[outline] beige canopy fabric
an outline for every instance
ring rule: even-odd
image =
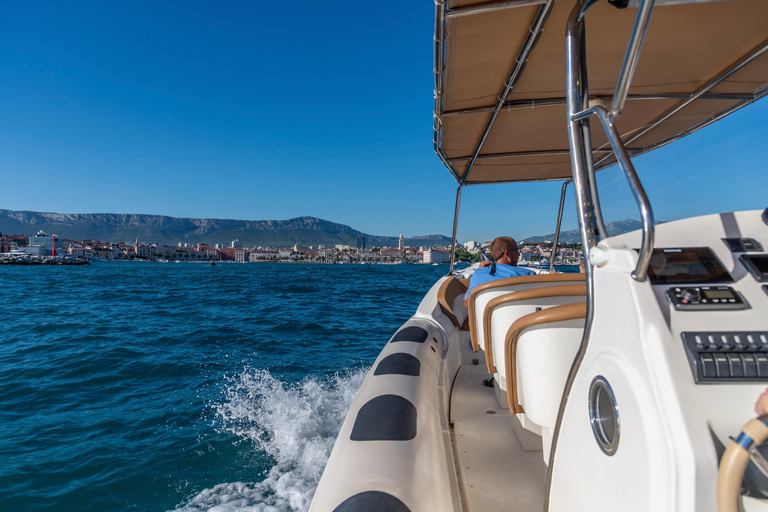
[[[740,60],[768,44],[768,0],[731,0],[655,6],[626,105],[615,123],[631,155],[641,154],[681,137],[766,94],[768,83],[768,51],[654,128],[648,128]],[[445,26],[445,48],[437,82],[442,84],[442,93],[436,107],[439,149],[443,152],[457,181],[461,181],[517,58],[542,5],[526,1],[493,2],[470,0],[448,0]],[[565,36],[566,22],[576,0],[557,0],[515,88],[508,95],[467,180],[467,184],[565,179],[572,177],[567,134]],[[589,96],[604,100],[609,107],[638,9],[617,9],[605,0],[600,0],[585,14]],[[593,155],[598,170],[616,163],[598,118],[591,119]],[[506,8],[471,15],[464,10],[473,6],[491,6],[504,3]]]

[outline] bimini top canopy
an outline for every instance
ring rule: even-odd
[[[477,0],[437,0],[435,51],[436,104],[435,109],[435,148],[458,182],[468,184],[566,179],[571,177],[566,110],[566,23],[575,1],[522,0],[495,2]],[[645,153],[693,132],[768,94],[768,0],[693,1],[656,0],[639,60],[623,111],[614,121],[631,157]],[[637,12],[636,8],[619,9],[605,0],[600,0],[585,14],[587,71],[590,102],[601,102],[610,107]],[[605,134],[596,124],[592,130],[593,157],[597,171],[616,163]],[[474,155],[475,159],[467,179],[463,180]]]

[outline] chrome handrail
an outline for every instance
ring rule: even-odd
[[[582,18],[589,7],[594,4],[596,0],[578,0],[568,19],[566,31],[566,94],[568,117],[568,133],[577,213],[579,220],[580,236],[585,259],[589,249],[594,243],[594,219],[587,216],[590,206],[585,187],[583,134],[577,122],[571,119],[571,114],[578,111],[580,107],[580,59],[584,53],[581,43]],[[546,484],[544,510],[549,510],[555,456],[558,450],[558,443],[565,409],[570,397],[576,375],[582,363],[591,334],[594,316],[594,281],[592,275],[592,266],[587,263],[585,268],[587,291],[587,307],[584,333],[564,386],[551,443]]]
[[[572,122],[577,122],[586,119],[591,116],[596,115],[600,120],[621,168],[629,184],[631,190],[640,210],[642,224],[643,238],[638,261],[636,268],[632,273],[632,277],[636,280],[642,282],[647,281],[647,273],[653,249],[655,232],[653,215],[650,203],[636,172],[611,116],[607,109],[601,106],[595,106],[589,109],[570,115]]]
[[[624,107],[629,89],[636,69],[642,47],[647,31],[654,5],[654,0],[641,0],[623,63],[614,94],[610,112],[610,116],[614,119],[620,115]]]
[[[584,162],[587,180],[589,187],[591,202],[591,208],[596,226],[596,237],[602,238],[607,237],[607,230],[604,223],[597,186],[597,182],[595,174],[595,164],[593,156],[591,129],[589,120],[585,120],[581,124],[582,136],[582,143],[584,147]],[[580,78],[579,82],[580,88],[581,110],[589,108],[589,86],[586,45],[586,21],[582,19],[579,28],[580,57],[579,62]]]
[[[460,203],[461,199],[462,185],[459,185],[457,189],[457,194],[456,198],[455,211],[452,235],[452,240],[450,262],[448,275],[453,275],[453,270],[455,261],[455,257],[457,238],[457,229],[459,214]]]
[[[554,263],[556,255],[560,232],[561,226],[562,216],[564,208],[565,197],[567,185],[572,182],[572,180],[568,180],[563,183],[561,191],[560,203],[559,210],[556,227],[552,253],[551,257],[550,268],[550,272],[554,272]]]
[[[760,44],[736,63],[705,84],[696,91],[689,95],[685,95],[684,101],[673,107],[647,126],[635,133],[626,142],[627,145],[631,144],[645,135],[692,103],[696,100],[707,97],[708,92],[756,59],[768,51],[768,39]],[[611,155],[607,155],[599,160],[596,164],[598,167],[608,159]],[[732,99],[725,95],[708,95],[714,99],[721,99],[720,96],[724,99]],[[753,101],[746,97],[740,108]]]

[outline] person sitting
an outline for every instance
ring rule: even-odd
[[[520,254],[517,244],[514,239],[507,237],[499,237],[494,239],[490,246],[491,260],[489,264],[481,265],[471,276],[469,286],[464,298],[465,306],[468,306],[468,301],[469,295],[472,289],[481,284],[496,280],[520,276],[533,275],[536,273],[529,269],[517,267]]]

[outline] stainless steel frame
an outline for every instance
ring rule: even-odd
[[[597,115],[600,120],[638,203],[643,219],[643,244],[638,264],[632,277],[641,281],[647,279],[646,273],[653,247],[653,217],[649,202],[635,172],[628,154],[613,123],[614,118],[602,105],[584,109],[587,104],[583,98],[588,95],[586,84],[582,85],[580,81],[586,78],[586,68],[582,65],[584,56],[584,14],[597,0],[579,0],[571,12],[566,29],[566,88],[568,132],[577,210],[585,259],[596,242],[595,229],[596,225],[591,202],[591,192],[588,176],[594,180],[594,164],[591,169],[585,153],[592,152],[591,142],[584,135],[582,123],[593,115]],[[554,463],[563,415],[568,402],[575,377],[583,360],[590,336],[594,318],[594,279],[591,265],[586,263],[587,305],[584,335],[565,384],[552,441],[547,477],[544,509],[548,511]],[[644,34],[636,34],[633,28],[633,35],[628,46],[625,61],[617,86],[617,92],[628,89],[631,83],[631,74],[639,54]],[[654,0],[641,0],[634,28],[645,32]],[[623,107],[623,100],[614,98],[613,105]],[[621,114],[619,109],[614,111],[615,116]]]
[[[715,87],[746,66],[751,62],[768,51],[768,39],[755,48],[738,62],[724,71],[719,75],[690,95],[685,100],[668,111],[652,123],[628,139],[625,144],[628,145],[639,139],[646,134],[667,120],[697,99],[701,98],[710,90]],[[747,98],[744,99],[744,103],[738,106],[738,109],[752,102],[758,98]],[[611,156],[606,156],[595,164],[599,167]],[[693,132],[689,131],[687,132],[682,132],[680,136],[674,139],[676,140],[687,134]],[[646,152],[645,149],[640,152]]]
[[[594,244],[594,232],[595,226],[593,218],[586,216],[591,205],[587,202],[584,166],[582,132],[577,121],[573,120],[570,114],[578,111],[580,107],[579,95],[580,59],[583,55],[581,47],[581,36],[583,17],[586,12],[597,0],[578,0],[569,17],[566,29],[566,91],[568,114],[568,127],[569,143],[572,153],[571,157],[577,213],[579,220],[580,236],[585,260],[588,256],[588,251]],[[544,510],[549,510],[551,488],[555,456],[562,423],[563,414],[568,402],[575,377],[583,359],[591,332],[594,315],[594,284],[591,265],[585,261],[587,296],[587,305],[584,334],[564,387],[563,393],[553,434],[547,473]]]
[[[591,127],[588,119],[582,122],[581,126],[584,149],[584,162],[590,193],[591,205],[596,227],[596,237],[602,238],[607,236],[607,231],[604,224],[599,200],[593,155],[591,132]],[[587,65],[586,38],[586,22],[582,19],[579,29],[580,53],[579,63],[580,75],[580,82],[579,80],[582,109],[589,108],[589,85]]]
[[[566,33],[567,89],[565,98],[529,99],[506,101],[510,91],[514,88],[542,28],[554,0],[524,0],[490,1],[480,5],[447,9],[446,0],[436,0],[434,146],[437,153],[459,183],[456,198],[450,271],[453,275],[457,227],[461,194],[475,163],[479,160],[507,157],[548,154],[559,155],[562,151],[486,154],[479,155],[484,143],[501,109],[534,108],[553,105],[566,105],[572,172],[581,242],[585,258],[601,237],[607,236],[601,213],[594,172],[613,164],[614,156],[627,180],[640,210],[643,226],[643,240],[637,266],[631,276],[638,281],[645,281],[654,241],[654,226],[652,209],[630,158],[670,143],[698,130],[767,95],[768,84],[754,94],[710,93],[713,88],[768,51],[768,39],[760,44],[747,55],[692,94],[629,94],[630,88],[654,6],[669,3],[683,3],[709,0],[631,0],[631,6],[639,8],[613,96],[590,96],[586,70],[585,13],[598,0],[577,0],[568,21]],[[496,12],[504,9],[542,5],[531,32],[495,105],[450,111],[442,110],[446,27],[448,19]],[[708,100],[735,100],[739,103],[663,141],[644,147],[631,149],[627,147],[695,101]],[[442,118],[487,113],[491,116],[472,155],[448,158],[441,147]],[[552,442],[547,479],[545,510],[549,508],[552,473],[563,414],[568,402],[574,380],[584,357],[594,320],[594,284],[592,266],[586,263],[587,305],[585,332],[565,385]],[[614,123],[628,101],[642,101],[646,100],[681,100],[678,104],[624,142]],[[589,119],[596,115],[608,137],[608,144],[598,149],[592,149]],[[550,271],[554,268],[567,183],[563,186]],[[459,177],[453,165],[470,160],[463,177]],[[589,103],[594,98],[610,104],[609,108]],[[596,163],[592,155],[601,155]]]
[[[489,2],[479,6],[459,7],[452,9],[447,12],[447,17],[451,18],[496,12],[502,10],[533,5],[543,4],[548,0],[509,0],[503,1]]]
[[[562,216],[564,208],[565,197],[567,185],[573,181],[569,180],[565,182],[564,181],[561,191],[560,203],[555,233],[555,235],[552,252],[549,271],[554,273],[554,263],[557,251],[558,244],[561,226]]]
[[[595,167],[591,160],[592,146],[588,127],[584,129],[584,123],[595,114],[600,120],[621,168],[628,182],[640,210],[643,227],[643,241],[637,266],[632,275],[637,281],[646,281],[647,270],[653,250],[654,228],[652,209],[623,142],[613,122],[623,107],[648,26],[654,0],[643,0],[640,5],[619,78],[611,111],[599,105],[587,109],[588,86],[586,73],[583,11],[576,20],[569,19],[567,34],[567,99],[569,144],[571,149],[574,180],[577,194],[583,249],[586,256],[590,248],[596,244],[597,235],[596,224],[602,224],[602,216],[594,200],[598,195],[596,190]],[[584,12],[595,1],[584,2]],[[607,235],[603,224],[601,231]],[[585,199],[589,191],[589,202]]]
[[[591,116],[596,115],[601,122],[617,157],[621,168],[628,182],[640,210],[642,223],[643,237],[639,258],[636,268],[631,274],[634,279],[642,282],[647,280],[647,272],[653,250],[654,234],[654,221],[651,206],[643,187],[635,171],[629,155],[624,146],[613,122],[613,118],[606,108],[600,106],[595,107],[571,115],[571,119],[576,122],[586,119]]]
[[[465,184],[484,144],[507,97],[516,85],[529,57],[539,38],[555,0],[547,0],[540,9],[518,57],[500,95],[462,178],[459,182],[456,201],[449,275],[453,274],[459,208],[462,188]],[[442,123],[442,81],[445,27],[446,15],[445,0],[441,0],[437,5],[436,24],[440,22],[440,28],[436,27],[435,45],[436,61],[435,73],[441,76],[436,78],[436,112],[434,124],[435,130],[433,137],[436,151],[445,164],[448,160],[439,144],[439,128]],[[457,179],[457,174],[451,165],[447,165]],[[531,5],[541,2],[527,2]],[[511,2],[519,6],[521,2]]]
[[[463,186],[459,185],[457,188],[457,192],[455,206],[454,220],[452,234],[451,256],[450,259],[449,271],[448,275],[452,275],[454,274],[453,270],[455,261],[455,257],[457,238],[457,230],[461,197],[462,190]]]
[[[456,177],[456,172],[440,146],[440,137],[442,122],[441,117],[443,93],[444,64],[445,42],[445,24],[446,0],[436,0],[436,9],[435,32],[434,47],[435,103],[433,125],[433,147],[443,163],[451,172]]]
[[[566,105],[566,98],[560,97],[558,98],[527,99],[507,101],[502,105],[502,110],[525,109],[530,109],[538,107],[556,105]],[[627,95],[626,101],[661,100],[687,100],[692,95],[688,94],[671,93],[667,94],[635,94]],[[714,94],[704,94],[697,98],[701,100],[751,100],[755,95],[747,94],[738,94],[716,93]],[[442,118],[481,113],[492,112],[495,107],[489,106],[442,112]],[[612,96],[601,96],[597,95],[589,97],[589,101],[596,100],[606,102],[611,102]]]
[[[642,149],[628,150],[632,156],[636,156],[660,148],[695,132],[715,122],[720,120],[734,112],[768,95],[768,84],[764,88],[758,91],[747,99],[728,108],[688,129],[683,131],[676,135],[652,145],[646,147]]]
[[[503,92],[499,95],[497,102],[483,132],[459,185],[460,187],[465,184],[470,173],[505,101],[510,92],[514,89],[527,62],[528,57],[535,46],[543,30],[543,28],[554,4],[554,0],[548,0],[539,11],[521,51],[505,84]]]
[[[648,27],[655,0],[645,0],[640,4],[635,22],[622,66],[619,78],[615,90],[610,112],[611,119],[619,116],[625,104],[630,85],[632,81],[637,65],[644,40]]]
[[[490,159],[512,157],[535,156],[558,155],[569,155],[571,151],[561,150],[549,150],[547,151],[533,151],[523,152],[497,153],[487,154],[478,156],[477,160],[486,160]],[[469,160],[473,157],[470,156],[459,157],[451,158],[451,162],[459,162]],[[608,153],[612,152],[612,150],[605,149],[597,151]]]

